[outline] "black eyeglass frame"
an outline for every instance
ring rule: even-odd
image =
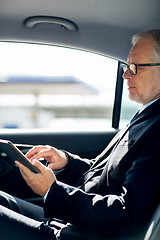
[[[128,67],[126,68],[130,70],[129,71],[132,75],[136,75],[137,73],[137,67],[140,66],[159,66],[160,64],[160,63],[153,63],[139,64],[132,63],[128,64],[124,62],[120,62],[122,63],[122,68],[123,66]],[[132,73],[134,72],[130,69],[130,65],[134,65],[135,67],[135,73]],[[125,69],[124,72],[126,71]]]

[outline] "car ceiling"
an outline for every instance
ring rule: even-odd
[[[0,41],[15,41],[35,43],[41,43],[62,46],[70,47],[92,51],[122,60],[126,60],[130,47],[130,41],[133,34],[151,29],[160,28],[160,0],[26,0],[0,0]],[[30,26],[27,21],[36,20],[37,16],[43,22]],[[51,17],[47,23],[45,17]],[[70,24],[73,25],[73,29],[69,30]],[[57,16],[59,21],[57,24]],[[50,19],[53,20],[51,24]],[[62,28],[63,22],[64,20],[64,25]]]

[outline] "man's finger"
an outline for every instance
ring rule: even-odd
[[[43,175],[43,173],[46,168],[41,162],[35,159],[34,159],[32,163],[33,163],[33,165],[37,167],[40,171],[42,173]]]
[[[22,164],[18,161],[15,161],[15,165],[16,163],[17,167],[19,167],[19,168],[23,174],[24,175],[29,176],[27,175],[34,174],[31,170]]]
[[[19,162],[17,161],[15,161],[16,164],[19,168],[20,172],[22,176],[26,182],[28,186],[32,186],[31,185],[30,183],[31,183],[33,178],[35,174],[29,169]]]
[[[45,149],[45,147],[40,145],[39,145],[37,146],[36,146],[31,149],[26,153],[26,157],[29,158],[33,157],[34,155],[39,153],[41,150]]]

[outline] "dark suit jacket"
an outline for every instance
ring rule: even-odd
[[[100,238],[105,239],[112,237],[121,237],[126,234],[130,235],[137,232],[145,226],[160,200],[160,100],[157,100],[137,116],[135,120],[123,130],[118,133],[102,153],[94,160],[81,159],[77,156],[68,153],[69,158],[69,162],[66,168],[59,175],[59,180],[52,185],[45,203],[44,210],[47,217],[53,217],[62,219],[72,224],[74,233],[74,227],[82,233],[81,239],[85,239],[86,233],[90,234],[86,239],[96,239]],[[72,238],[65,238],[62,233],[62,239],[72,239]],[[79,239],[77,234],[73,239]],[[79,189],[75,187],[82,185]],[[85,234],[83,235],[83,229]],[[85,231],[87,228],[87,233]]]

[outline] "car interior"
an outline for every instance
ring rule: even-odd
[[[112,88],[113,99],[111,104],[109,126],[101,130],[95,130],[98,123],[95,122],[92,130],[84,131],[81,123],[79,129],[65,131],[66,121],[62,122],[64,130],[58,131],[48,128],[47,129],[35,128],[4,127],[0,125],[0,139],[6,139],[11,141],[25,154],[32,146],[39,145],[50,145],[60,149],[64,149],[85,158],[93,159],[100,154],[121,127],[121,119],[123,116],[123,97],[125,93],[123,78],[123,70],[120,62],[126,62],[129,51],[131,47],[131,39],[134,34],[151,29],[156,29],[160,28],[160,0],[98,0],[53,0],[30,0],[26,1],[22,0],[2,0],[0,3],[0,44],[9,43],[37,45],[41,47],[48,46],[74,50],[98,55],[116,61],[116,68],[114,68],[115,82],[114,88]],[[34,203],[41,205],[43,200],[37,195],[31,191],[22,178],[18,170],[7,155],[1,149],[0,156],[0,189],[13,195]],[[88,84],[83,84],[75,78],[69,78],[69,80],[67,75],[65,79],[58,78],[52,79],[55,85],[50,84],[50,79],[45,79],[48,87],[46,91],[51,95],[57,94],[57,91],[65,85],[67,80],[68,86],[68,92],[73,95],[74,91],[90,91],[96,103],[97,90],[95,86],[103,85],[99,77],[96,78],[94,87]],[[4,94],[7,100],[9,95],[12,103],[14,94],[16,95],[30,93],[30,89],[34,87],[31,83],[31,88],[27,88],[29,81],[25,80],[25,84],[17,85],[18,79],[10,78],[10,82],[7,86],[2,78],[3,70],[0,74],[0,110],[2,118],[6,114],[7,119],[6,109]],[[146,230],[145,240],[158,240],[160,235],[160,204],[151,219]],[[12,59],[11,65],[6,66],[6,68],[12,65],[13,69],[20,66],[14,63],[16,56],[20,56],[15,48],[15,53],[4,51],[4,57],[1,56],[1,68]],[[28,58],[23,54],[25,60],[19,59],[27,68],[31,61],[34,70],[36,62],[32,60],[34,54],[31,51]],[[130,109],[129,119],[136,110],[135,106],[128,105],[125,110],[127,114]],[[34,91],[45,91],[43,85],[32,79],[38,90]],[[50,64],[49,68],[55,67],[51,60],[59,61],[53,54],[49,60]],[[90,72],[95,70],[91,62],[87,62]],[[110,80],[109,69],[105,73],[106,81]],[[78,107],[84,115],[83,106],[80,101]],[[61,110],[65,115],[67,111],[64,106]],[[12,105],[12,113],[10,108],[10,114],[14,115],[14,108]],[[47,61],[47,56],[45,60],[41,54],[41,61]],[[83,89],[77,90],[77,86],[83,86]],[[64,67],[61,66],[61,72],[63,76]],[[15,119],[20,118],[16,112]],[[60,61],[60,66],[62,63],[63,55]],[[70,65],[73,71],[75,66]],[[59,112],[56,105],[55,111]],[[81,67],[81,63],[75,63]],[[102,63],[97,61],[97,65]],[[85,95],[81,93],[83,99]],[[67,60],[64,61],[67,66]],[[97,114],[95,119],[98,120]],[[56,121],[60,121],[58,117]]]

